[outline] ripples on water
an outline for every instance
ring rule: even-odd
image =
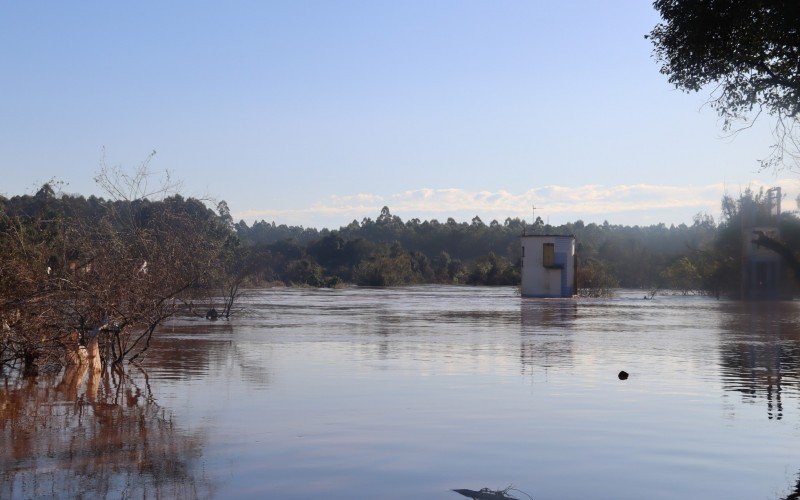
[[[512,484],[537,498],[784,498],[794,490],[800,465],[800,400],[798,396],[800,341],[797,302],[744,304],[697,297],[668,296],[643,301],[643,292],[624,292],[612,300],[521,300],[513,289],[425,286],[395,289],[273,289],[248,292],[242,302],[244,310],[231,322],[182,321],[166,326],[140,371],[132,368],[89,382],[73,373],[36,381],[8,380],[0,391],[0,496],[116,496],[299,498],[459,498],[450,488],[503,488]],[[616,377],[621,369],[631,374],[624,383]]]

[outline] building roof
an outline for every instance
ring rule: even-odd
[[[539,238],[568,238],[575,239],[575,236],[570,234],[570,235],[545,234],[532,234],[530,235],[521,235],[518,237],[523,238],[530,238],[534,237]]]

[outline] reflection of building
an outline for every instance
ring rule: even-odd
[[[521,287],[522,295],[528,297],[570,297],[574,295],[576,290],[576,277],[575,270],[576,264],[575,241],[574,236],[539,235],[522,235],[521,240],[522,268]]]
[[[741,393],[745,400],[755,401],[760,398],[766,398],[768,418],[780,420],[783,414],[782,391],[784,365],[787,361],[787,356],[779,343],[762,345],[752,343],[731,344],[723,354],[723,362],[727,367],[727,377],[732,377],[727,382],[727,387]]]
[[[577,304],[573,301],[559,301],[523,300],[521,302],[520,311],[523,333],[539,333],[556,328],[562,328],[571,329],[574,322],[577,316]]]
[[[731,304],[732,310],[727,311],[725,328],[720,350],[722,376],[725,389],[740,393],[743,399],[751,402],[766,401],[768,419],[782,420],[785,400],[789,397],[796,399],[796,394],[793,390],[800,380],[800,326],[786,318],[794,318],[798,313],[797,304],[788,302],[752,304]]]
[[[780,215],[780,210],[781,189],[777,187],[767,191],[766,204],[762,204],[750,198],[742,198],[741,202],[742,238],[742,286],[741,294],[743,299],[780,299],[782,267],[781,257],[774,251],[756,244],[754,240],[761,234],[773,240],[778,240],[780,236],[778,226]]]
[[[571,362],[573,347],[573,326],[577,313],[577,304],[573,301],[547,301],[523,300],[521,304],[521,331],[520,360],[524,372],[526,367],[541,368],[547,368],[553,366],[562,366]]]

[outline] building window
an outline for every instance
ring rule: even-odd
[[[550,268],[554,266],[554,243],[543,243],[543,267]]]

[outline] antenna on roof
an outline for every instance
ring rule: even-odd
[[[536,223],[535,209],[540,208],[542,207],[536,207],[535,204],[532,204],[532,224],[531,224],[535,231]]]

